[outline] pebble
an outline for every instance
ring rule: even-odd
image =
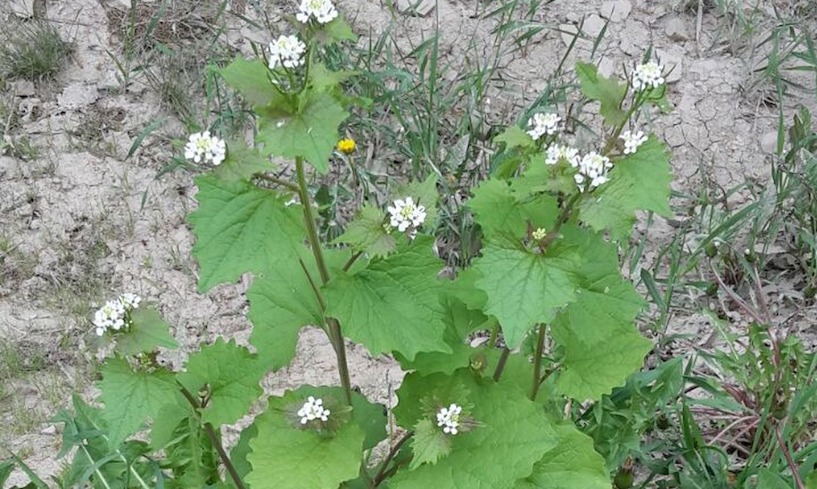
[[[684,42],[689,40],[689,34],[686,21],[678,16],[672,16],[666,21],[665,28],[665,33],[669,39],[675,42]]]
[[[35,86],[33,82],[28,80],[19,80],[8,83],[11,89],[11,93],[18,97],[30,97],[35,95],[36,91]]]
[[[766,154],[773,154],[776,152],[777,144],[777,139],[778,135],[777,131],[770,131],[761,136],[759,140],[759,144],[762,152]]]
[[[612,1],[608,1],[603,3],[600,9],[600,13],[601,17],[608,19],[612,22],[619,22],[625,20],[629,15],[632,9],[631,3],[627,0],[616,0]]]
[[[425,17],[429,15],[435,8],[436,4],[435,0],[397,0],[396,4],[398,11],[406,15],[409,15]]]
[[[587,16],[582,25],[582,29],[589,37],[596,38],[600,34],[604,27],[607,22],[599,16],[594,14]]]
[[[40,431],[40,434],[47,435],[52,435],[56,434],[57,430],[55,425],[50,425]]]

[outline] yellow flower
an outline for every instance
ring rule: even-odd
[[[356,147],[356,143],[353,139],[349,138],[345,138],[338,141],[337,145],[337,149],[341,152],[346,154],[350,154],[355,151]]]

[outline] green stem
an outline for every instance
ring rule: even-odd
[[[224,449],[220,439],[214,431],[212,424],[208,423],[205,423],[204,428],[222,461],[237,489],[246,489],[238,473]]]
[[[409,430],[391,449],[372,482],[371,487],[375,488],[387,477],[390,472],[386,470],[390,462],[397,454],[403,445],[413,436],[414,432]]]
[[[246,489],[229,456],[225,451],[221,442],[210,423],[205,423],[204,428],[217,452],[222,462],[229,474],[233,482],[237,489]],[[200,408],[201,406],[198,400],[182,385],[178,384],[181,392],[194,409]]]
[[[493,375],[493,380],[498,383],[504,370],[505,365],[510,354],[510,350],[505,346],[502,351],[501,355],[499,359]]]
[[[312,208],[305,175],[304,162],[303,157],[295,157],[296,171],[299,189],[299,194],[303,210],[308,240],[323,284],[329,283],[330,277],[318,235],[316,222]],[[336,352],[337,361],[341,382],[345,395],[347,403],[351,405],[352,393],[345,348],[345,344],[339,322],[333,318],[327,318],[328,336]]]
[[[531,390],[529,398],[533,401],[536,399],[540,385],[541,366],[542,358],[544,351],[544,342],[546,330],[546,326],[544,323],[539,325],[539,329],[538,334],[536,350],[534,358],[533,377]]]
[[[262,180],[264,180],[283,187],[291,191],[298,193],[300,189],[299,187],[291,182],[275,177],[262,173],[256,173],[254,176]]]
[[[347,272],[355,262],[362,254],[363,253],[359,251],[359,252],[354,253],[346,263],[343,268],[343,272]]]

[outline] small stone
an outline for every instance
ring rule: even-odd
[[[760,137],[759,144],[762,152],[766,154],[772,154],[776,152],[777,146],[777,141],[778,135],[777,131],[770,131]]]
[[[397,0],[396,4],[398,11],[406,15],[426,17],[435,9],[436,4],[435,0]]]
[[[614,22],[619,22],[625,20],[629,15],[632,9],[631,3],[627,0],[616,0],[603,3],[600,9],[600,16]]]
[[[675,42],[684,42],[689,40],[689,35],[687,25],[684,19],[678,16],[672,16],[666,21],[665,28],[666,35],[669,39]]]
[[[27,19],[34,17],[34,0],[10,0],[9,5],[10,12],[18,18]]]
[[[33,82],[28,80],[17,80],[8,84],[13,94],[18,97],[30,97],[36,94],[35,86]]]
[[[589,36],[593,38],[597,37],[602,31],[606,23],[604,19],[597,15],[593,14],[587,17],[584,21],[582,25],[582,30]]]
[[[47,435],[52,435],[56,434],[57,430],[55,425],[50,425],[40,431],[40,434]]]

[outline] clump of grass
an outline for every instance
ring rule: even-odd
[[[16,22],[11,25],[7,24],[3,30],[4,32],[0,37],[0,76],[7,78],[21,78],[31,80],[36,80],[53,77],[59,70],[65,57],[73,51],[72,43],[63,40],[56,28],[46,21],[36,20],[25,22]]]

